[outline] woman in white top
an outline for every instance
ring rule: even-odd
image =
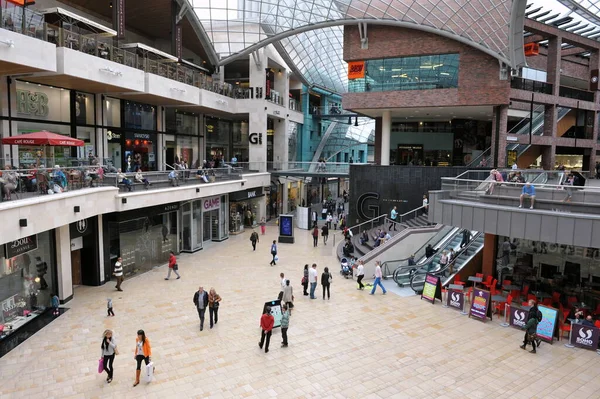
[[[364,285],[362,284],[362,280],[364,277],[364,264],[362,260],[360,261],[359,261],[357,269],[357,282],[359,287],[358,288],[359,290],[363,290],[364,289]]]
[[[140,168],[138,168],[134,177],[135,182],[138,183],[144,183],[146,190],[150,184],[151,186],[151,183],[145,178],[143,176]]]
[[[107,383],[112,382],[113,378],[113,362],[116,354],[118,353],[116,341],[113,337],[113,330],[108,329],[103,332],[103,338],[101,346],[101,355],[103,358],[103,362],[104,370],[107,374]]]
[[[440,266],[440,270],[444,269],[448,263],[449,259],[446,251],[443,251],[439,262]]]

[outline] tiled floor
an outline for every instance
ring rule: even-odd
[[[113,285],[77,288],[71,310],[0,360],[0,398],[205,398],[271,398],[484,398],[598,398],[600,390],[600,360],[596,352],[564,348],[563,343],[543,344],[536,356],[518,349],[523,332],[499,326],[497,321],[485,323],[471,320],[455,311],[421,301],[416,296],[404,297],[393,294],[372,296],[357,290],[354,283],[338,275],[339,266],[330,246],[313,249],[309,232],[297,230],[296,245],[279,244],[281,261],[274,267],[269,266],[269,241],[275,238],[275,227],[269,227],[267,237],[262,237],[257,252],[252,253],[248,234],[235,237],[192,255],[182,255],[179,261],[182,279],[165,281],[166,268],[162,267],[123,283],[124,293],[115,293]],[[296,293],[296,304],[289,331],[290,347],[281,349],[279,329],[274,334],[268,355],[257,348],[260,333],[258,325],[263,303],[278,296],[280,271],[290,277]],[[302,266],[308,262],[330,267],[334,272],[331,301],[309,300],[301,294]],[[155,382],[133,388],[134,370],[133,350],[136,331],[143,327],[152,343],[156,372]],[[213,329],[200,332],[192,297],[200,283],[206,288],[215,287],[223,297],[219,324]],[[121,354],[115,360],[115,380],[109,385],[97,372],[101,335],[105,328],[114,328]],[[105,318],[105,299],[113,297],[116,318]]]

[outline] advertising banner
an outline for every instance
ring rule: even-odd
[[[524,329],[528,319],[529,315],[529,310],[521,308],[511,306],[510,309],[510,319],[509,317],[510,326],[520,329]]]
[[[5,245],[6,258],[12,258],[34,250],[38,248],[37,241],[37,235],[34,235],[26,237],[10,242]]]
[[[600,329],[595,327],[589,326],[584,325],[579,323],[572,324],[571,342],[570,343],[575,346],[586,349],[597,350],[600,336]]]
[[[537,336],[541,339],[547,342],[552,343],[557,321],[558,309],[553,308],[539,305],[538,308],[542,315],[542,321],[538,323],[537,330]]]
[[[486,316],[491,316],[491,312],[490,303],[491,296],[489,291],[481,290],[475,290],[473,294],[473,299],[469,313],[469,317],[473,317],[477,319],[482,321],[486,321]]]
[[[464,293],[461,291],[456,291],[448,290],[447,297],[447,306],[455,309],[461,311],[463,310],[464,302]]]
[[[351,80],[355,79],[364,78],[365,76],[365,61],[351,61],[353,62],[348,62],[348,79]]]
[[[439,277],[432,274],[427,273],[424,284],[423,291],[421,295],[421,299],[424,299],[434,304],[437,297],[441,302],[441,286]]]
[[[278,298],[278,300],[268,301],[270,302],[265,302],[263,309],[263,314],[264,314],[267,307],[270,307],[270,313],[274,318],[274,328],[282,326],[281,325],[282,310],[281,307],[281,302]]]

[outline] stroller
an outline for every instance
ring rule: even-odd
[[[348,261],[346,258],[342,258],[341,261],[341,265],[340,274],[344,276],[347,280],[347,278],[352,278],[353,272],[351,266],[350,266]]]

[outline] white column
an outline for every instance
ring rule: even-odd
[[[99,275],[100,285],[103,285],[105,281],[104,257],[104,253],[103,248],[104,248],[103,241],[103,215],[98,215],[97,220],[98,240],[99,256],[98,260],[99,270]]]
[[[250,78],[250,87],[253,87],[256,95],[256,88],[262,88],[263,95],[262,99],[255,99],[252,103],[255,108],[255,110],[249,114],[249,155],[250,169],[265,172],[267,169],[267,120],[266,101],[264,100],[265,76],[265,67],[266,63],[264,51],[265,50],[261,49],[256,51],[259,54],[261,62],[259,66],[256,65],[254,57],[249,54],[250,66],[249,76]]]
[[[289,182],[287,179],[281,178],[280,177],[280,181],[282,182],[282,188],[283,186],[281,198],[282,198],[282,207],[281,211],[283,215],[289,213],[289,208],[288,203],[289,193],[288,188]]]
[[[382,120],[382,127],[381,142],[380,146],[381,150],[381,165],[390,165],[390,155],[391,117],[391,113],[388,109],[387,111],[383,111]]]
[[[69,225],[66,225],[59,228],[55,229],[56,235],[56,257],[58,281],[58,295],[61,302],[70,300],[73,294],[71,258],[70,238]]]
[[[288,139],[289,121],[285,118],[279,118],[274,120],[274,133],[273,144],[274,160],[274,168],[279,169],[287,169],[288,157],[289,157],[288,150],[288,145],[289,141]]]

